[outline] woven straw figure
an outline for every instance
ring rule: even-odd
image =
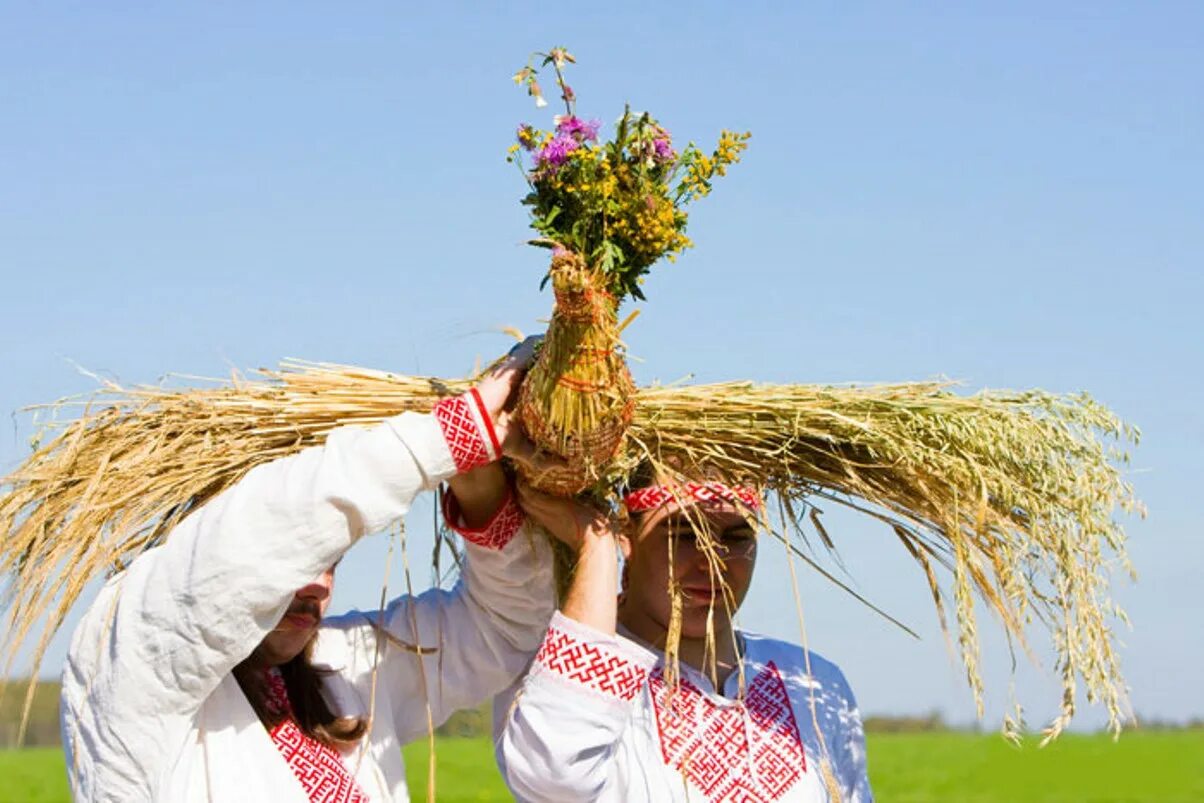
[[[634,410],[635,386],[619,348],[616,298],[605,290],[605,276],[590,270],[582,256],[564,249],[557,249],[552,258],[551,277],[555,298],[554,312],[538,359],[523,384],[518,405],[519,414],[530,438],[540,450],[564,458],[566,466],[525,476],[539,490],[563,496],[575,495],[599,481],[611,460],[621,452]]]

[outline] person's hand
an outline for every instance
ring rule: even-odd
[[[508,456],[527,439],[517,424],[514,409],[517,403],[520,385],[534,359],[537,346],[542,340],[542,336],[531,336],[519,343],[492,368],[474,387],[490,417],[496,434],[504,454]]]
[[[533,361],[542,336],[531,336],[519,343],[487,374],[475,386],[490,417],[504,456],[524,465],[532,474],[565,465],[563,459],[539,451],[533,442],[529,440],[519,421],[516,409],[521,383]]]
[[[521,480],[517,483],[518,503],[526,515],[560,541],[577,551],[587,542],[614,539],[616,534],[612,521],[605,511],[576,499],[553,496],[536,490],[529,484]]]
[[[530,337],[517,344],[478,381],[473,389],[500,445],[502,455],[531,454],[535,452],[518,423],[514,413],[522,380],[533,361],[537,345],[542,337]],[[458,506],[463,523],[471,529],[488,525],[506,499],[508,482],[500,461],[495,460],[457,474],[449,479],[449,486]]]

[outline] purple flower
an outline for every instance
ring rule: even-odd
[[[557,168],[567,160],[571,152],[579,148],[579,141],[572,136],[563,133],[559,133],[536,154],[536,164],[542,168]]]
[[[653,140],[653,158],[660,163],[666,163],[671,162],[676,159],[677,155],[672,147],[669,139],[665,138],[658,138]]]
[[[574,137],[578,142],[596,141],[601,122],[597,120],[584,121],[575,116],[565,116],[557,118],[556,123],[558,134]]]

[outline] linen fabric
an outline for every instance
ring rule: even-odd
[[[863,728],[856,702],[844,676],[834,663],[786,642],[740,631],[742,671],[732,672],[720,694],[702,674],[681,663],[681,684],[676,689],[667,681],[662,656],[626,635],[608,635],[556,613],[529,673],[494,703],[498,763],[517,800],[542,803],[583,800],[619,803],[697,801],[712,803],[833,803],[823,776],[830,772],[843,803],[871,803]]]
[[[331,432],[324,445],[261,466],[181,522],[164,544],[146,551],[105,585],[75,631],[63,673],[61,720],[71,790],[80,801],[276,801],[304,803],[310,799],[230,673],[279,622],[295,592],[331,566],[364,534],[383,530],[406,514],[414,497],[456,473],[456,462],[434,416],[406,413],[373,427],[346,427]],[[505,687],[524,668],[539,645],[554,607],[551,561],[545,539],[501,536],[493,529],[486,547],[467,541],[461,575],[454,588],[395,598],[383,611],[355,611],[322,621],[313,653],[313,665],[330,671],[322,688],[333,713],[372,717],[371,733],[340,757],[364,795],[372,801],[408,801],[400,744],[426,735],[428,707],[436,725],[456,710],[477,705]]]

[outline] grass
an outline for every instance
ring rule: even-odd
[[[27,749],[0,751],[0,803],[66,803],[70,800],[65,773],[63,753],[58,748],[31,748]]]
[[[1204,799],[1204,731],[1129,732],[1116,744],[1109,737],[1068,734],[1041,750],[1033,742],[1015,749],[996,736],[957,733],[871,734],[869,745],[871,776],[877,800],[887,803],[927,803],[946,800],[967,803],[1187,803]],[[511,800],[495,770],[489,739],[442,739],[438,745],[438,800],[450,803]],[[0,803],[66,803],[68,798],[61,751],[51,747],[16,751],[0,751]],[[425,801],[426,744],[415,744],[405,749],[412,800]]]
[[[1028,803],[1181,803],[1204,800],[1204,731],[1178,731],[1170,732],[1127,732],[1116,744],[1107,736],[1066,734],[1040,750],[1031,740],[1017,749],[992,734],[981,736],[955,733],[871,734],[869,748],[871,775],[876,798],[887,803],[927,803],[931,801],[958,801],[962,803],[993,803],[1013,800]]]

